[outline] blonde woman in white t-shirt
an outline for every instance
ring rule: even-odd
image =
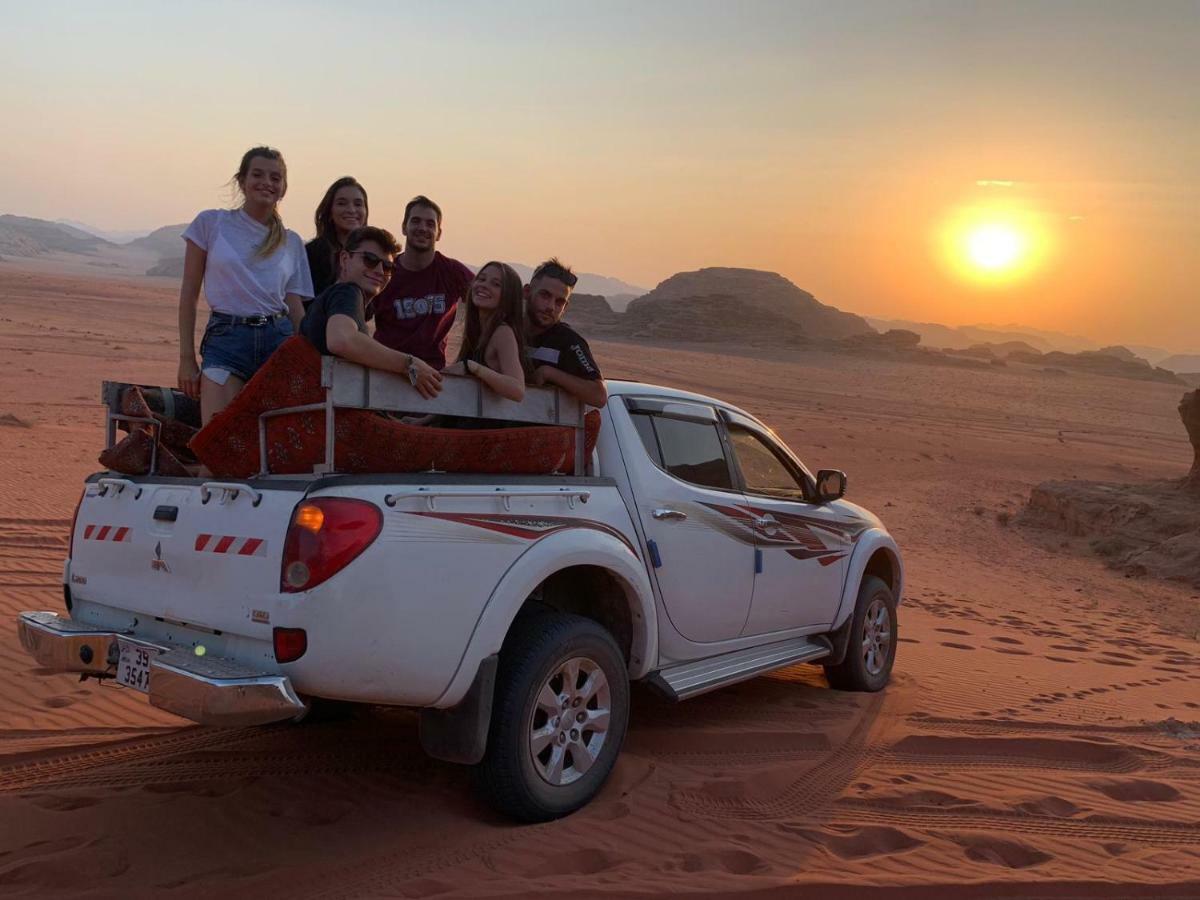
[[[237,209],[214,209],[201,212],[183,234],[186,250],[179,309],[180,344],[179,387],[191,397],[200,399],[203,424],[226,407],[277,347],[296,332],[303,314],[303,300],[314,297],[304,243],[295,232],[285,229],[277,209],[287,190],[286,165],[279,151],[265,146],[246,151],[234,179],[244,202]],[[197,365],[194,333],[199,294],[202,283],[211,312],[200,347],[200,361]]]

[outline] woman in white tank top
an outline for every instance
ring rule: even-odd
[[[280,344],[295,332],[303,315],[303,301],[314,296],[304,244],[296,233],[284,228],[277,208],[287,189],[286,165],[278,150],[258,146],[245,153],[234,179],[244,202],[237,210],[214,209],[201,212],[183,234],[186,251],[179,310],[180,340],[179,388],[200,401],[203,424],[226,406]],[[201,362],[197,365],[194,330],[201,283],[211,311],[200,347]]]

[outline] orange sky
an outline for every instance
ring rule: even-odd
[[[287,223],[308,236],[314,203],[335,176],[354,174],[370,189],[373,223],[396,227],[405,199],[420,191],[436,197],[448,212],[443,249],[470,262],[497,257],[532,263],[553,252],[588,270],[649,287],[674,272],[714,264],[777,270],[824,301],[854,312],[948,323],[1009,322],[1082,334],[1097,340],[1200,349],[1200,304],[1196,303],[1200,137],[1195,88],[1200,77],[1200,6],[1193,2],[783,3],[534,4],[381,4],[348,11],[312,2],[248,14],[246,6],[214,1],[186,9],[114,0],[105,4],[6,4],[0,38],[0,212],[81,220],[107,229],[147,227],[189,220],[198,210],[228,201],[222,187],[245,147],[266,141],[285,151],[292,185],[283,209]],[[1043,264],[1025,278],[987,287],[947,265],[937,237],[953,216],[999,206],[1018,210],[1045,233]]]

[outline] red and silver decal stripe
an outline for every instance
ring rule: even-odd
[[[127,542],[131,540],[131,529],[125,526],[87,524],[83,536],[85,540],[91,540],[117,542]]]
[[[253,556],[260,557],[266,555],[267,541],[258,538],[207,534],[200,534],[195,538],[194,551],[242,556]]]

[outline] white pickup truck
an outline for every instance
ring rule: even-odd
[[[197,722],[241,727],[302,717],[314,698],[418,708],[422,747],[433,757],[477,766],[480,783],[498,809],[521,821],[545,820],[572,812],[596,794],[610,772],[625,735],[634,679],[680,701],[797,662],[821,663],[835,688],[875,692],[888,682],[896,649],[903,566],[896,544],[876,516],[842,499],[846,476],[834,470],[811,474],[763,422],[717,399],[642,383],[612,381],[597,445],[582,476],[270,474],[237,482],[99,473],[89,477],[75,515],[63,580],[65,612],[27,611],[17,619],[21,643],[45,671],[81,673],[147,693],[150,703]],[[532,389],[525,405],[546,401],[546,389]],[[410,388],[401,378],[387,385],[397,397]],[[331,421],[337,392],[327,377]],[[415,394],[393,404],[414,409]]]

